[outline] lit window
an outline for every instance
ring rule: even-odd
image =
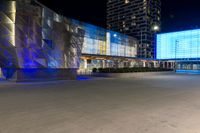
[[[136,16],[134,15],[133,14],[132,19],[136,19]]]
[[[125,0],[125,4],[128,4],[129,2],[129,0]]]
[[[131,23],[132,26],[136,26],[137,24],[134,22]]]

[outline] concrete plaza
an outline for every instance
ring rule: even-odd
[[[0,133],[200,133],[200,75],[174,75],[151,76],[144,78],[134,78],[114,79],[94,78],[76,81],[57,81],[38,83],[12,83],[4,81],[0,81]]]

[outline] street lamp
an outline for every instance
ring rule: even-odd
[[[179,42],[177,39],[175,42],[175,64],[174,69],[176,73],[177,65],[177,46]]]
[[[156,24],[155,23],[152,27],[152,31],[154,32],[154,44],[156,42],[156,33],[160,31],[160,25]],[[156,57],[156,54],[155,56],[156,52],[155,49],[156,51],[156,46],[154,45],[154,50],[155,54],[154,52],[154,57]],[[154,67],[155,67],[155,66],[154,65]]]
[[[152,30],[156,32],[160,31],[160,29],[159,25],[153,25]]]

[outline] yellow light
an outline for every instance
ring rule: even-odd
[[[16,45],[15,42],[15,27],[16,13],[16,1],[12,1],[11,4],[11,8],[10,12],[14,13],[13,14],[13,18],[12,27],[12,45],[15,46]]]
[[[13,30],[12,36],[13,34],[13,44],[12,42],[13,46],[17,45],[15,43],[15,23],[13,23],[13,28],[12,32]]]
[[[129,0],[125,0],[125,4],[128,4],[129,2]]]

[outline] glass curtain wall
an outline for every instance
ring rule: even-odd
[[[83,24],[84,30],[85,30],[85,34],[82,52],[84,54],[99,55],[112,56],[131,57],[136,57],[137,55],[137,43],[136,39],[113,31],[109,31],[105,29],[88,24]]]

